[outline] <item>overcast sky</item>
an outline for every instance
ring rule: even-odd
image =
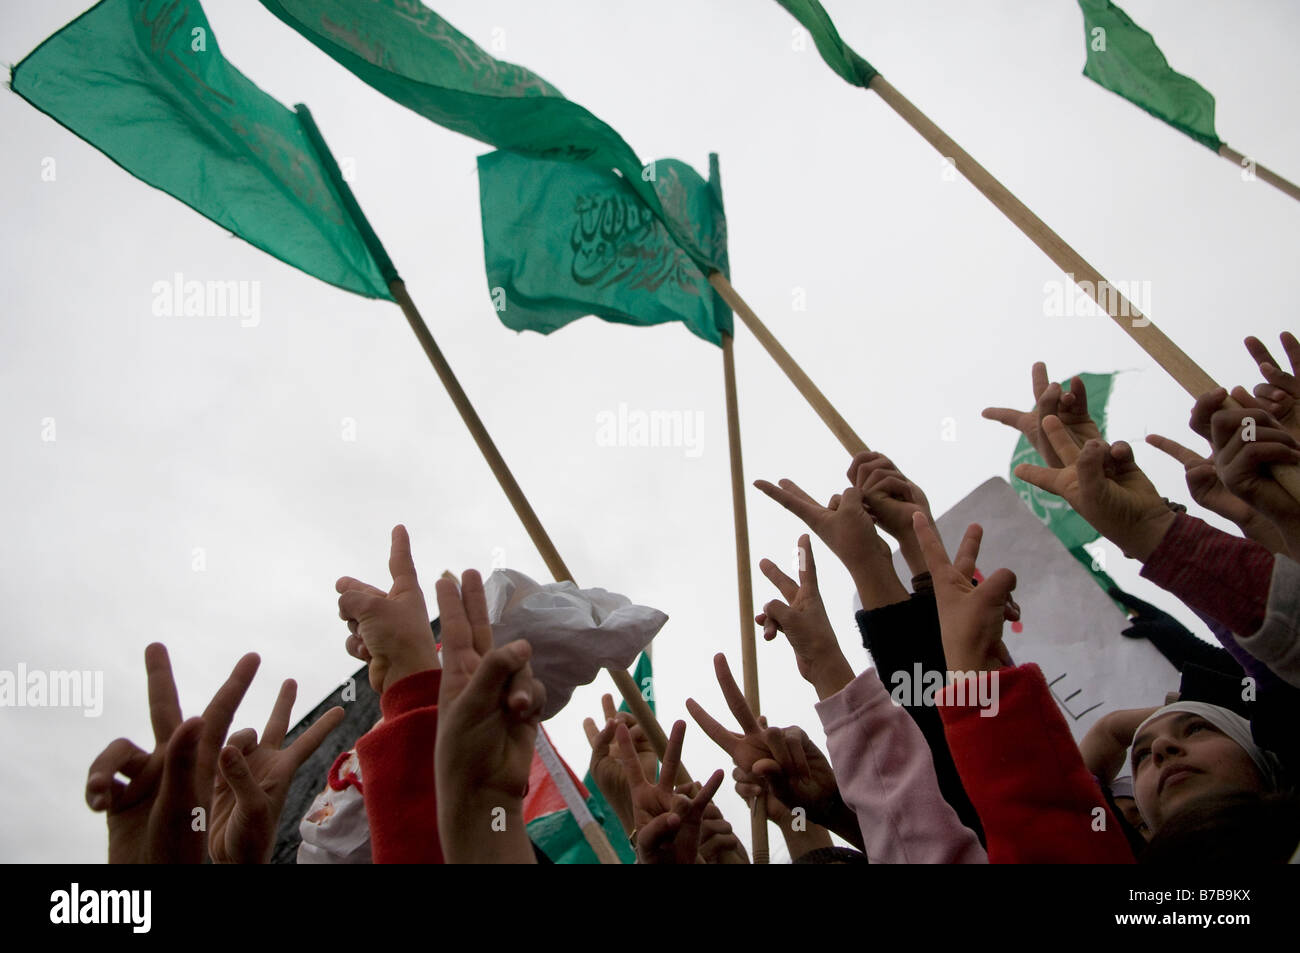
[[[549,578],[396,306],[343,293],[280,263],[139,181],[12,94],[0,95],[1,267],[8,315],[0,330],[0,429],[5,439],[0,589],[9,612],[0,669],[103,671],[104,710],[0,709],[9,776],[0,790],[0,858],[18,861],[102,861],[105,823],[84,806],[85,769],[104,744],[123,734],[150,747],[142,650],[154,639],[169,645],[186,715],[198,714],[241,653],[260,651],[263,666],[233,726],[262,726],[283,677],[300,681],[298,717],[353,670],[332,584],[345,573],[385,586],[390,527],[405,522],[428,593],[442,569],[491,568],[494,557],[544,582]],[[447,0],[436,10],[498,56],[528,66],[616,128],[644,160],[675,156],[706,172],[709,151],[720,153],[734,284],[856,430],[925,487],[937,516],[992,474],[1005,476],[1016,434],[979,416],[985,405],[1028,405],[1030,363],[1045,359],[1053,376],[1122,370],[1110,402],[1111,438],[1127,438],[1165,495],[1187,499],[1180,466],[1140,443],[1152,431],[1200,446],[1185,426],[1192,400],[1107,318],[1047,317],[1045,286],[1061,273],[964,180],[947,181],[942,159],[874,95],[846,85],[794,39],[795,21],[771,1]],[[498,322],[484,279],[475,159],[488,148],[428,122],[365,85],[251,0],[209,0],[206,11],[225,57],[283,104],[307,102],[336,156],[355,163],[355,192],[495,440],[580,585],[609,588],[670,614],[655,644],[659,717],[669,725],[690,695],[725,714],[709,659],[722,649],[740,672],[721,353],[677,325],[637,329],[586,318],[549,337],[511,332]],[[1082,16],[1073,1],[835,0],[826,4],[846,40],[1112,281],[1145,282],[1149,316],[1220,383],[1253,385],[1259,377],[1240,340],[1294,328],[1300,206],[1085,78]],[[1284,0],[1129,0],[1125,10],[1154,35],[1171,63],[1215,94],[1220,137],[1291,179],[1300,179],[1299,70],[1294,57],[1300,9]],[[791,477],[822,500],[845,487],[848,456],[739,322],[736,345],[746,479]],[[155,316],[153,286],[180,273],[188,280],[257,282],[260,318]],[[702,414],[699,448],[602,447],[597,420],[619,409]],[[763,709],[773,724],[801,724],[820,744],[825,740],[785,641],[759,645]],[[12,64],[90,4],[50,0],[0,8],[0,58]],[[752,487],[748,490],[756,604],[776,594],[755,567],[762,556],[786,563],[802,525]],[[849,660],[865,667],[846,574],[815,541],[824,595]],[[546,725],[559,750],[581,775],[589,754],[580,724],[613,685],[603,676]],[[1127,588],[1203,627],[1111,550],[1106,568]],[[703,778],[725,759],[692,723],[684,759]],[[747,841],[746,811],[727,781],[718,803]],[[1033,661],[1033,645],[1009,645],[1019,661]]]

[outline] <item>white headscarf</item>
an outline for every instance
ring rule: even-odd
[[[1142,723],[1134,734],[1135,739],[1143,729],[1154,721],[1170,713],[1183,712],[1195,714],[1203,718],[1240,746],[1249,756],[1259,771],[1269,791],[1277,791],[1280,783],[1280,766],[1276,756],[1255,744],[1248,720],[1235,712],[1219,706],[1197,701],[1179,701],[1161,708]]]

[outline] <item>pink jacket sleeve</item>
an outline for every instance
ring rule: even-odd
[[[856,813],[868,858],[873,863],[987,863],[987,855],[973,832],[961,824],[954,810],[941,796],[929,746],[905,709],[894,704],[875,671],[866,670],[841,691],[815,706],[827,735],[830,758],[844,802]]]

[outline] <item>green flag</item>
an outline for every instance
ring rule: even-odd
[[[613,129],[531,71],[496,59],[417,0],[260,0],[271,12],[369,85],[431,121],[494,146],[534,157],[581,163],[605,174],[616,168],[699,267],[707,273],[716,266],[665,213],[634,151]]]
[[[198,0],[103,0],[42,43],[12,70],[11,88],[25,100],[98,149],[131,174],[173,196],[260,249],[328,283],[368,297],[392,300],[387,282],[398,276],[351,196],[304,106],[293,113],[253,84],[223,59]]]
[[[878,72],[842,40],[834,24],[818,0],[777,0],[779,4],[795,17],[810,33],[818,51],[826,63],[843,79],[850,84],[866,88]]]
[[[1172,69],[1150,35],[1134,23],[1123,11],[1107,0],[1078,0],[1084,15],[1087,53],[1084,75],[1217,152],[1222,144],[1214,129],[1214,97],[1194,80]]]
[[[1023,433],[1017,443],[1011,463],[1010,483],[1033,513],[1050,529],[1073,555],[1090,570],[1104,590],[1116,585],[1100,566],[1095,566],[1093,558],[1083,546],[1101,537],[1099,533],[1058,496],[1019,479],[1014,473],[1016,466],[1022,463],[1045,466],[1045,462]],[[1078,375],[1086,388],[1089,412],[1104,438],[1107,425],[1107,405],[1115,374],[1096,374],[1084,373]],[[1069,391],[1069,379],[1060,383],[1063,390]]]
[[[500,319],[508,328],[549,333],[590,313],[606,320],[643,326],[681,320],[697,336],[720,346],[722,334],[732,334],[731,312],[708,284],[707,279],[623,178],[573,163],[532,159],[501,150],[478,158],[485,260],[488,283]],[[707,183],[687,164],[667,158],[651,164],[654,188],[674,219],[691,229],[696,242],[715,260],[726,264],[726,228],[717,181]]]
[[[566,810],[552,813],[528,822],[527,827],[528,836],[547,856],[555,864],[593,864],[600,863],[571,812]],[[609,842],[623,864],[636,864],[636,856],[621,822],[596,785],[589,771],[582,781],[589,794],[586,805],[602,826]],[[648,653],[643,652],[639,658],[633,674],[634,679],[651,709],[655,709],[651,660]],[[629,711],[625,701],[618,710]]]

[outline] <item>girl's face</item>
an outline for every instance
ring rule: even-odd
[[[1185,806],[1202,797],[1243,791],[1263,792],[1264,781],[1248,752],[1201,716],[1188,712],[1172,712],[1146,725],[1134,740],[1132,756],[1135,797],[1142,814],[1153,832]]]

